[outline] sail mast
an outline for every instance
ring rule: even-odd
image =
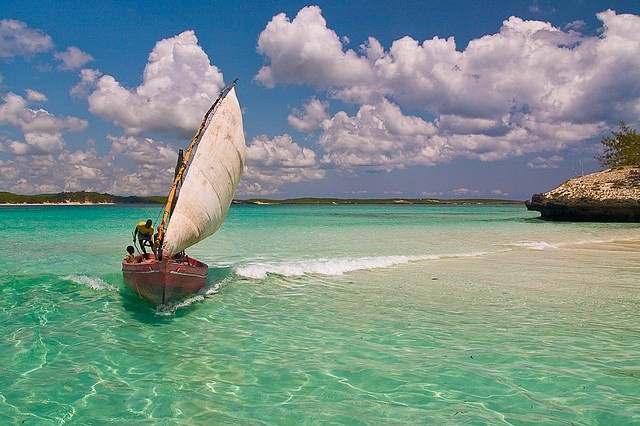
[[[180,183],[184,173],[189,163],[192,153],[205,126],[210,115],[219,103],[234,86],[238,79],[236,78],[234,81],[224,88],[204,116],[200,126],[196,132],[185,154],[182,163],[176,166],[176,171],[173,183],[168,196],[167,202],[165,206],[161,222],[158,228],[158,234],[156,240],[156,245],[159,249],[161,254],[161,249],[168,220],[174,208],[178,193]]]

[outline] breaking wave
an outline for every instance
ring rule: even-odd
[[[237,275],[247,278],[258,279],[266,278],[270,274],[285,276],[300,276],[310,274],[337,276],[353,271],[385,268],[414,261],[431,260],[453,257],[471,257],[480,256],[487,253],[479,252],[452,255],[396,256],[361,257],[357,258],[314,259],[277,262],[257,262],[237,267],[236,271]]]
[[[547,243],[543,241],[519,241],[505,245],[509,246],[513,246],[517,247],[528,248],[534,250],[556,249],[558,246]]]
[[[71,281],[85,286],[94,290],[103,290],[116,291],[119,289],[114,286],[107,283],[99,278],[86,276],[82,275],[69,275],[62,278],[64,280]]]

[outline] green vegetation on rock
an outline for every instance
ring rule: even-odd
[[[616,132],[612,130],[612,136],[604,137],[601,142],[604,146],[604,154],[596,157],[604,167],[610,168],[626,166],[640,166],[640,136],[635,129],[631,128],[623,122],[620,122],[620,131]]]

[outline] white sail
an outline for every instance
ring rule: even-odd
[[[186,171],[174,210],[170,218],[163,244],[164,253],[171,256],[193,245],[216,232],[220,227],[226,216],[242,174],[245,158],[245,142],[241,112],[234,88],[232,88],[220,103],[202,134]]]

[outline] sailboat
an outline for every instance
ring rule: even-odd
[[[242,174],[245,158],[245,142],[241,110],[235,91],[236,78],[229,86],[225,87],[205,115],[182,159],[179,155],[174,179],[155,238],[158,254],[137,255],[131,263],[123,259],[122,266],[124,280],[128,288],[154,305],[164,304],[197,292],[204,287],[208,273],[208,265],[185,254],[184,250],[212,235],[220,228],[227,214]]]

